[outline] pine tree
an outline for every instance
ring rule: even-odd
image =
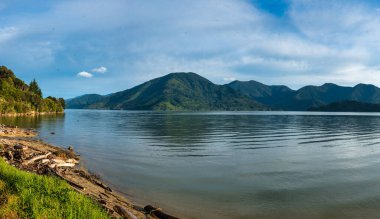
[[[34,93],[40,97],[42,97],[42,93],[41,89],[40,89],[38,84],[34,78],[32,82],[30,82],[29,87],[29,92],[30,90],[33,94]]]

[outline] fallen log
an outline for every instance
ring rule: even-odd
[[[65,163],[65,161],[60,159],[52,159],[52,161],[58,164],[63,163]]]
[[[115,205],[113,208],[118,214],[124,218],[135,219],[137,219],[137,217],[133,214],[130,212],[126,210],[122,207],[118,205]]]
[[[73,163],[52,163],[54,164],[50,164],[49,166],[52,170],[53,169],[57,167],[73,167],[76,165]]]
[[[77,160],[73,159],[69,158],[71,159],[67,159],[66,162],[69,163],[73,163],[78,164],[79,162]]]
[[[148,205],[144,207],[144,209],[146,212],[146,213],[156,217],[160,219],[179,219],[179,218],[169,215],[163,212],[158,208],[156,208],[150,205]]]
[[[51,153],[52,152],[48,152],[48,153],[44,155],[40,155],[33,158],[25,161],[21,164],[26,165],[27,165],[41,159],[47,158]]]
[[[72,186],[77,189],[83,191],[85,190],[85,187],[82,186],[66,178],[62,175],[56,171],[54,171],[55,174],[67,182]]]
[[[50,162],[50,159],[42,159],[41,163],[44,163],[42,164]]]
[[[75,165],[75,163],[59,163],[58,165],[57,163],[55,167],[74,167]]]

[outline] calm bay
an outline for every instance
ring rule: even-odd
[[[0,122],[4,124],[37,129],[42,140],[66,148],[71,145],[81,156],[85,167],[98,174],[114,188],[141,205],[150,204],[161,207],[170,213],[189,218],[380,218],[380,114],[376,113],[255,112],[165,112],[141,111],[75,110],[66,110],[65,115],[32,117],[1,117]]]

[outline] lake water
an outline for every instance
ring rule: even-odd
[[[80,153],[85,166],[92,171],[97,173],[116,189],[141,204],[152,204],[158,206],[171,213],[189,218],[380,218],[380,114],[350,113],[255,112],[218,112],[206,113],[110,111],[86,110],[67,110],[65,116],[46,116],[35,118],[1,118],[1,122],[26,127],[32,127],[40,131],[40,138],[53,144],[65,147],[73,145],[75,150]]]

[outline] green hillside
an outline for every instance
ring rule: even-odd
[[[296,90],[292,90],[284,86],[269,86],[253,81],[248,81],[244,82],[240,81],[234,81],[227,85],[237,91],[241,92],[256,101],[266,105],[274,109],[301,111],[307,110],[312,107],[317,107],[326,105],[332,103],[347,100],[376,104],[380,104],[380,88],[373,85],[361,84],[351,87],[340,86],[332,83],[326,83],[320,86],[306,86]]]
[[[99,100],[94,100],[100,96],[91,96],[86,95],[76,98],[67,100],[68,108],[111,109],[138,110],[190,110],[194,111],[209,110],[265,110],[270,109],[225,85],[216,85],[204,78],[194,73],[172,73],[162,77],[157,78],[130,89],[105,96]],[[83,103],[85,104],[79,105],[76,103]],[[93,102],[87,105],[86,102]],[[93,98],[90,100],[87,98]]]
[[[87,108],[84,106],[88,106],[100,101],[104,98],[102,95],[94,94],[87,94],[74,98],[66,100],[68,106],[66,107],[76,109]]]
[[[15,75],[11,70],[4,66],[0,66],[0,113],[3,114],[28,113],[60,112],[63,112],[65,106],[65,102],[62,98],[56,99],[58,98],[51,97],[43,98],[41,90],[38,85],[34,79],[29,85],[23,81],[15,76]]]

